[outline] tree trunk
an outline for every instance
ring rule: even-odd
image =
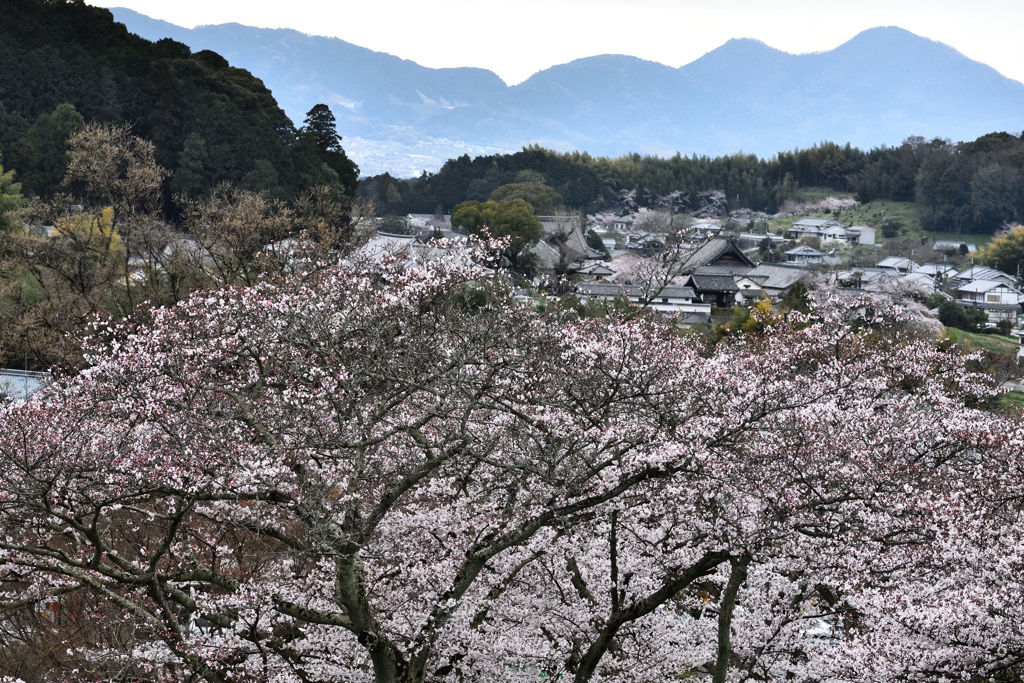
[[[716,661],[713,676],[713,683],[725,683],[732,655],[731,642],[731,625],[739,589],[745,581],[747,576],[747,571],[751,558],[747,553],[738,559],[731,561],[731,567],[730,576],[720,604],[718,631],[718,644]]]

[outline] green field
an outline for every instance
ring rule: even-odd
[[[1020,344],[1015,337],[1007,337],[999,335],[986,335],[973,333],[951,328],[946,328],[947,337],[951,340],[969,350],[984,349],[994,354],[1015,357]]]
[[[832,219],[845,225],[864,225],[877,228],[886,220],[900,219],[904,226],[904,234],[909,235],[923,233],[920,226],[916,204],[901,202],[872,202],[836,214],[816,212],[807,215],[811,217]],[[786,218],[773,219],[769,225],[777,231],[784,231],[791,227],[793,223],[806,216],[795,216]],[[823,190],[821,196],[807,195],[806,200],[803,194],[799,195],[800,201],[816,201],[830,196],[845,197],[852,195]],[[882,239],[879,231],[878,240]]]
[[[998,404],[1001,409],[1017,411],[1024,410],[1024,392],[1018,391],[1010,391],[999,396]]]
[[[884,247],[888,241],[898,249],[911,244],[919,244],[928,248],[936,241],[952,241],[973,244],[980,249],[991,241],[993,235],[944,232],[930,232],[922,229],[916,204],[909,202],[875,201],[836,214],[816,212],[807,215],[816,218],[826,218],[835,220],[844,225],[865,225],[877,229],[876,242]],[[831,196],[838,197],[848,197],[853,195],[818,188],[809,188],[797,194],[796,200],[814,202]],[[772,219],[770,223],[773,232],[784,233],[798,220],[805,216]],[[896,238],[887,239],[882,235],[881,226],[888,221],[898,221],[903,225],[899,234]]]
[[[855,198],[855,194],[850,192],[842,192],[825,187],[802,187],[795,192],[792,199],[798,202],[816,202],[830,197],[845,198]]]

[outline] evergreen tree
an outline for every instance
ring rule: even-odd
[[[303,126],[298,132],[295,156],[303,186],[328,186],[340,195],[354,196],[358,182],[358,167],[347,156],[341,146],[341,137],[337,134],[335,117],[327,105],[318,103],[307,114]]]
[[[327,105],[322,103],[316,105],[307,113],[302,130],[302,133],[312,138],[318,148],[324,153],[337,152],[341,151],[341,139],[336,130],[336,119],[333,113]]]
[[[10,228],[9,214],[13,211],[22,206],[24,202],[21,193],[21,185],[14,181],[14,171],[5,171],[2,162],[4,157],[0,153],[0,232]]]

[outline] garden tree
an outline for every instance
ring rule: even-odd
[[[537,215],[550,216],[563,209],[563,199],[554,189],[540,182],[521,182],[500,186],[491,194],[490,199],[497,202],[515,199],[521,199],[529,203]]]
[[[525,249],[543,237],[543,227],[530,205],[522,199],[513,199],[505,201],[488,201],[483,203],[472,201],[461,203],[453,210],[451,219],[453,227],[462,229],[474,235],[486,234],[494,238],[507,239],[504,254],[508,262],[517,270],[526,274],[531,270],[529,256]]]
[[[590,248],[603,253],[606,260],[610,259],[610,256],[601,236],[593,230],[588,229],[584,234],[587,246]]]
[[[787,289],[780,300],[780,304],[782,308],[803,313],[810,313],[810,302],[806,285],[801,281],[797,281]]]
[[[133,291],[131,280],[131,259],[139,253],[136,243],[137,233],[146,233],[161,211],[161,187],[168,173],[155,162],[155,145],[134,135],[127,125],[111,126],[90,124],[70,139],[65,184],[78,188],[86,206],[101,207],[110,213],[110,223],[118,231],[123,259],[121,267],[128,310],[134,308]]]
[[[5,269],[12,282],[6,292],[2,314],[8,351],[13,356],[32,360],[31,366],[44,368],[54,364],[71,367],[81,363],[81,351],[76,341],[68,336],[69,331],[82,331],[94,316],[111,312],[124,316],[128,311],[122,285],[124,281],[125,246],[113,221],[113,210],[106,206],[80,211],[65,197],[51,204],[33,201],[19,217],[20,221],[30,226],[52,226],[53,238],[35,229],[21,228],[3,235],[3,251],[6,258]]]
[[[979,251],[978,260],[997,269],[1010,274],[1016,274],[1024,260],[1024,226],[1019,225],[1010,228],[998,234],[986,245]]]
[[[958,563],[939,562],[934,530],[958,529],[944,495],[980,506],[1003,462],[1017,454],[1019,424],[966,407],[986,385],[957,354],[906,332],[893,315],[852,304],[762,321],[763,330],[713,347],[642,318],[583,319],[531,313],[462,252],[442,252],[422,263],[354,257],[342,265],[197,296],[175,308],[152,311],[152,324],[98,325],[89,341],[91,370],[61,384],[44,401],[0,407],[0,581],[12,616],[48,604],[78,631],[62,645],[60,677],[304,681],[535,680],[540,674],[577,680],[667,681],[710,661],[716,682],[740,675],[812,681],[864,655],[864,635],[844,625],[887,616],[878,594],[899,595],[891,580],[915,557],[955,580]],[[820,643],[803,635],[808,617],[831,620],[834,637]],[[490,252],[470,244],[470,257],[487,264]],[[27,653],[46,632],[27,630]]]
[[[977,308],[967,308],[951,300],[943,302],[939,307],[939,321],[945,326],[959,329],[970,332],[976,331],[988,321],[987,313]]]
[[[881,227],[882,236],[889,239],[898,237],[904,227],[902,221],[897,219],[893,220],[887,220]]]
[[[203,257],[198,262],[205,277],[216,286],[253,285],[266,273],[276,271],[277,260],[273,245],[287,237],[293,226],[292,211],[281,203],[270,200],[264,195],[224,186],[214,191],[207,199],[186,204],[184,208],[184,223]]]

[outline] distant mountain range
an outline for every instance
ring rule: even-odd
[[[297,124],[315,103],[326,102],[337,116],[345,147],[366,174],[412,175],[423,169],[435,169],[452,156],[519,149],[532,142],[563,151],[576,149],[600,156],[628,153],[717,155],[743,151],[764,156],[826,140],[868,147],[897,143],[911,135],[967,140],[992,131],[1024,131],[1024,85],[946,46],[895,27],[871,29],[829,52],[793,55],[750,39],[735,39],[680,69],[619,54],[590,57],[541,71],[519,85],[508,87],[495,73],[477,68],[434,69],[333,38],[311,36],[289,29],[258,29],[236,23],[187,29],[122,8],[114,8],[115,19],[146,39],[172,38],[196,50],[211,49],[261,79]]]

